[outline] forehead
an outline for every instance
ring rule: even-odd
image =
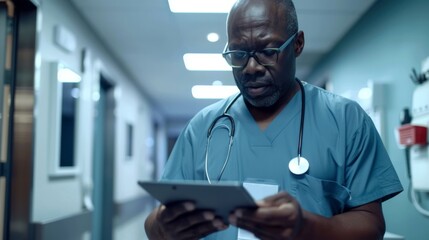
[[[276,3],[276,1],[258,0],[245,0],[239,2],[233,9],[229,15],[227,24],[228,38],[247,37],[251,37],[268,35],[274,33],[278,35],[282,35],[286,34],[286,20],[284,7]]]

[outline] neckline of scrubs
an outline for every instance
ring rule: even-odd
[[[265,130],[261,130],[251,114],[248,109],[242,97],[238,99],[236,103],[236,107],[232,106],[231,110],[233,116],[236,120],[236,128],[239,132],[241,128],[248,129],[247,132],[252,134],[249,140],[252,145],[261,146],[270,146],[276,138],[284,129],[290,125],[293,119],[300,116],[302,105],[301,99],[302,91],[298,91],[292,98],[289,102],[282,110],[273,120]],[[299,118],[298,120],[298,124],[297,128],[299,128]],[[304,89],[305,91],[306,86],[305,84]]]

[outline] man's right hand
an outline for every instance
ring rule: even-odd
[[[179,202],[177,203],[167,205],[169,206],[162,205],[154,210],[147,219],[145,224],[146,232],[150,240],[151,239],[163,239],[168,240],[172,239],[177,240],[200,239],[214,232],[228,228],[219,218],[216,218],[213,211],[201,210],[197,210],[195,206],[192,202]]]

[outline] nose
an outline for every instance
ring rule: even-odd
[[[243,71],[242,69],[243,74],[248,74],[252,75],[257,73],[259,72],[263,72],[265,69],[265,67],[259,63],[256,56],[254,55],[250,55],[246,65],[244,66]]]

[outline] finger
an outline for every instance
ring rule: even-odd
[[[213,219],[212,221],[208,221],[195,225],[194,226],[183,230],[179,232],[178,233],[176,238],[174,238],[178,240],[187,239],[200,239],[205,237],[208,235],[218,231],[226,229],[228,227],[219,219]]]
[[[243,218],[241,218],[236,220],[238,221],[235,224],[233,224],[240,228],[244,229],[251,232],[257,237],[264,240],[267,239],[289,239],[292,235],[293,237],[293,227],[275,226],[269,226],[264,224],[252,222],[253,221]]]
[[[261,224],[269,226],[277,226],[290,227],[294,225],[299,216],[300,209],[293,204],[289,203],[285,203],[281,205],[273,207],[261,207],[256,210],[241,209],[237,209],[237,210],[233,212],[237,219],[248,219],[256,224]]]
[[[276,208],[261,208],[251,217],[246,216],[247,213],[241,213],[242,216],[239,220],[243,226],[251,229],[249,230],[262,235],[272,235],[272,232],[276,234],[273,236],[280,236],[290,238],[295,236],[301,231],[303,218],[301,209],[299,205],[295,204],[285,203]]]
[[[279,193],[269,196],[260,201],[257,202],[257,204],[261,207],[269,206],[280,205],[284,203],[291,202],[295,202],[296,200],[291,195],[286,192],[279,192]]]
[[[285,239],[289,240],[293,239],[293,230],[290,228],[285,228],[287,229],[281,228],[271,228],[269,229],[257,228],[253,230],[252,229],[254,235],[259,239],[263,240],[280,239]]]
[[[184,214],[172,221],[165,224],[165,229],[169,232],[173,232],[178,233],[190,228],[195,228],[195,226],[200,225],[204,223],[214,221],[215,217],[214,213],[209,211],[192,211],[192,212],[185,214]]]
[[[162,223],[167,223],[172,221],[178,217],[186,213],[188,213],[195,210],[196,208],[195,204],[191,202],[180,202],[178,203],[170,204],[167,206],[163,205],[159,208],[158,212],[157,217]]]
[[[250,214],[254,214],[257,220],[258,219],[269,219],[274,220],[279,219],[284,221],[284,219],[294,219],[298,214],[299,209],[298,206],[292,203],[284,203],[278,206],[272,207],[259,208],[256,212],[252,213],[247,211],[242,213],[243,215]]]

